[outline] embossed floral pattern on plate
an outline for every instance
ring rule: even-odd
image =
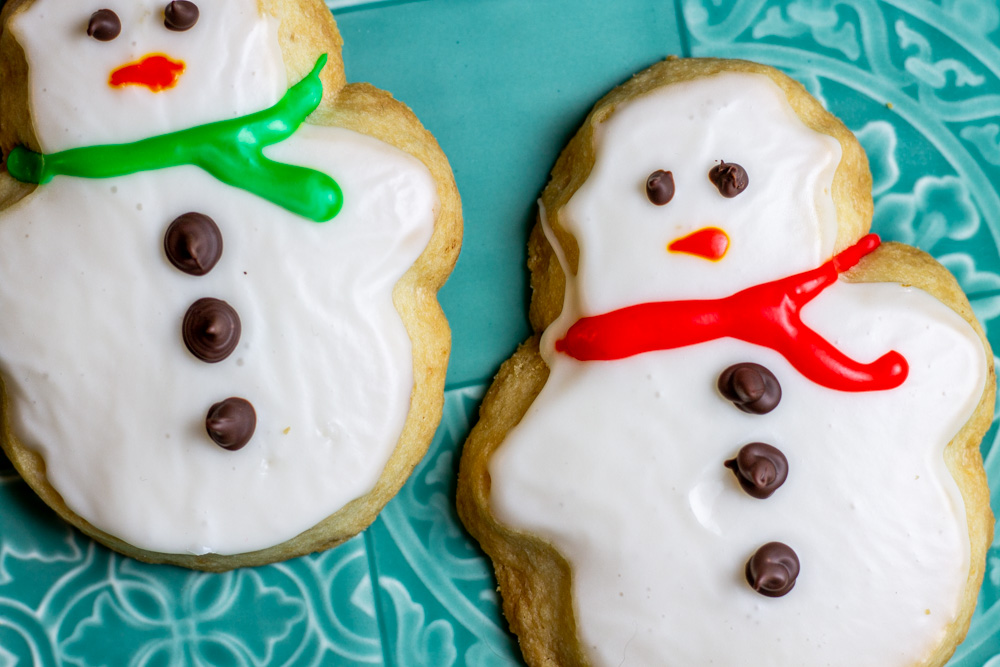
[[[499,609],[490,565],[459,525],[453,509],[455,475],[460,449],[486,385],[476,384],[448,389],[443,423],[430,451],[403,490],[368,531],[333,551],[271,566],[216,575],[142,564],[106,551],[65,526],[39,502],[4,459],[0,458],[0,665],[367,665],[500,667],[523,664]],[[800,80],[859,136],[871,159],[876,200],[875,230],[884,237],[918,245],[938,257],[963,284],[996,349],[1000,346],[1000,198],[995,185],[1000,179],[1000,5],[988,0],[678,0],[684,55],[746,58],[778,66]],[[955,667],[1000,667],[1000,537],[989,553],[986,577],[969,636],[949,664]],[[1000,450],[995,423],[983,444],[996,514],[1000,515]],[[381,0],[334,0],[337,11],[363,12],[366,8],[407,3]],[[649,0],[647,11],[674,14],[670,3]],[[528,209],[537,192],[513,193]],[[606,91],[592,90],[594,101]]]

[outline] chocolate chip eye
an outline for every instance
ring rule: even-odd
[[[88,26],[87,31],[87,35],[99,41],[111,41],[120,35],[122,27],[120,19],[115,12],[109,9],[100,9],[92,14]]]
[[[713,167],[708,174],[709,178],[719,191],[721,195],[727,198],[731,198],[736,196],[743,192],[747,187],[749,183],[748,175],[745,169],[737,163],[726,163],[720,160],[719,164]]]
[[[650,202],[658,206],[662,206],[668,203],[673,197],[675,193],[675,185],[672,173],[671,171],[657,170],[650,174],[646,182],[646,193]]]
[[[199,18],[199,10],[195,4],[186,0],[176,0],[171,2],[165,7],[164,14],[164,23],[166,28],[173,31],[186,31],[193,27],[197,22]]]

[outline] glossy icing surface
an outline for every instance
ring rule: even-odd
[[[99,182],[60,178],[9,210],[0,229],[3,319],[0,329],[3,368],[22,440],[46,455],[49,479],[77,512],[102,528],[149,550],[232,552],[257,548],[295,535],[371,487],[392,450],[408,406],[411,387],[409,341],[391,301],[392,286],[427,243],[435,206],[432,181],[419,164],[386,146],[347,131],[308,127],[274,152],[339,174],[354,193],[335,224],[316,225],[236,190],[220,198],[219,185],[186,167]],[[224,361],[208,366],[187,353],[181,344],[180,323],[189,304],[207,294],[224,298],[238,310],[244,327],[238,349]],[[163,258],[162,236],[169,221],[187,209],[204,211],[218,223],[227,247],[211,274],[197,278],[180,273]],[[236,392],[252,400],[260,418],[254,444],[236,456],[218,449],[204,438],[204,416],[209,405]]]
[[[589,177],[566,206],[560,218],[580,244],[580,261],[576,281],[581,314],[596,314],[643,302],[690,298],[721,298],[750,286],[815,268],[833,255],[837,224],[829,192],[841,150],[835,139],[812,132],[797,119],[778,88],[763,77],[743,78],[734,86],[733,74],[722,74],[709,81],[678,84],[670,96],[688,95],[692,101],[688,106],[663,104],[663,92],[649,94],[616,110],[613,119],[595,128],[595,138],[602,151]],[[667,245],[707,226],[721,229],[729,238],[727,255],[718,264],[696,256],[666,252]],[[738,162],[748,171],[750,186],[735,198],[722,197],[708,175],[719,160]],[[650,203],[644,192],[646,177],[658,168],[672,171],[676,191],[671,201],[661,208]],[[611,127],[637,127],[635,132],[618,133],[610,140]],[[778,149],[762,151],[762,135]],[[626,272],[618,267],[623,257],[632,259]]]
[[[277,38],[278,19],[260,16],[257,2],[249,0],[215,0],[200,4],[201,18],[192,29],[179,33],[164,27],[163,12],[166,2],[159,0],[110,0],[98,6],[76,0],[39,0],[13,21],[10,27],[29,60],[30,110],[42,153],[51,153],[81,146],[128,142],[259,111],[276,103],[289,87]],[[109,83],[112,72],[151,55],[160,55],[185,64],[184,72],[170,89],[156,94],[137,84],[114,89]],[[120,18],[123,32],[111,41],[98,41],[85,32],[91,15],[98,8],[112,9]],[[60,49],[51,48],[58,41]]]
[[[264,150],[266,158],[335,176],[345,192],[345,205],[334,222],[318,224],[186,166],[96,180],[59,176],[0,214],[0,365],[12,406],[12,427],[23,443],[45,457],[48,479],[75,512],[100,528],[143,549],[172,553],[241,553],[288,540],[372,488],[394,448],[407,413],[413,381],[410,341],[391,299],[394,286],[424,248],[432,232],[438,202],[433,178],[419,161],[384,143],[346,130],[304,125],[291,137]],[[164,34],[129,47],[142,52],[164,49],[175,40],[190,71],[212,72],[195,81],[220,95],[185,86],[187,73],[175,88],[161,93],[108,87],[105,73],[93,95],[82,93],[84,82],[41,79],[65,59],[37,47],[67,25],[87,22],[66,19],[50,0],[39,2],[18,22],[19,34],[28,35],[34,100],[40,102],[66,82],[64,106],[34,119],[45,149],[127,140],[253,111],[275,103],[286,85],[273,20],[258,17],[254,0],[207,4],[196,26],[183,34],[164,30],[161,3],[121,3],[122,37],[95,48],[121,43],[131,26]],[[237,347],[217,364],[198,360],[185,348],[180,327],[189,306],[205,296],[223,300],[237,312],[242,328]],[[173,220],[191,211],[213,218],[225,243],[220,259],[206,276],[187,275],[167,260],[163,236]],[[257,415],[251,442],[238,451],[225,451],[206,433],[206,415],[212,405],[234,395],[250,401]],[[79,128],[63,139],[50,118],[80,118]],[[204,29],[222,41],[194,46],[182,41]],[[102,69],[105,59],[87,54],[83,69]],[[77,104],[88,112],[67,115],[67,104]],[[146,122],[147,103],[158,111]],[[229,97],[228,89],[252,89]]]
[[[580,272],[569,280],[563,314],[543,336],[542,353],[552,373],[529,411],[491,460],[492,509],[501,521],[546,538],[571,562],[578,634],[594,665],[650,665],[668,653],[676,664],[742,664],[752,654],[756,665],[911,665],[923,658],[955,613],[968,571],[969,548],[962,497],[944,465],[942,452],[977,404],[985,379],[985,357],[978,339],[965,321],[925,293],[895,284],[849,284],[839,280],[802,309],[803,322],[852,358],[870,363],[891,348],[910,361],[910,374],[897,390],[853,393],[827,389],[805,378],[775,351],[728,338],[606,362],[581,362],[555,351],[555,343],[578,318],[645,301],[718,298],[755,284],[819,266],[832,255],[830,184],[840,147],[808,132],[775,98],[776,87],[761,78],[729,75],[675,86],[620,107],[596,136],[597,162],[590,178],[560,214],[580,244]],[[716,384],[721,371],[741,361],[757,363],[772,371],[781,384],[781,402],[768,414],[745,414],[720,394]],[[769,499],[750,498],[724,463],[751,441],[770,443],[788,458],[787,480]],[[746,585],[744,566],[757,548],[774,540],[791,546],[802,564],[795,588],[782,598],[765,598]],[[719,262],[667,253],[669,241],[711,224],[724,230],[732,240],[728,254]],[[724,199],[705,176],[715,158],[739,163],[748,169],[750,186],[736,198]],[[678,190],[665,207],[652,207],[641,188],[646,176],[657,168],[672,170]],[[670,208],[685,196],[685,172],[694,173],[685,207]],[[720,123],[735,105],[742,111]]]
[[[99,181],[59,177],[4,213],[0,230],[0,302],[6,315],[0,323],[1,366],[12,399],[15,431],[46,458],[49,478],[74,510],[99,527],[141,547],[157,551],[234,553],[259,548],[294,536],[372,487],[394,446],[408,408],[412,382],[409,340],[391,300],[392,287],[429,239],[436,201],[433,183],[422,165],[379,142],[345,131],[307,126],[273,151],[276,156],[337,174],[350,196],[335,223],[315,224],[239,190],[227,189],[190,166]],[[238,348],[222,362],[207,365],[184,349],[180,324],[190,304],[207,295],[225,300],[237,310],[243,326]],[[192,209],[214,218],[226,243],[221,259],[207,276],[195,277],[180,272],[164,258],[163,234],[173,218]],[[252,401],[259,419],[252,443],[236,454],[219,449],[205,435],[205,414],[212,404],[235,394]]]

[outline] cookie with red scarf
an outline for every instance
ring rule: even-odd
[[[640,74],[600,100],[562,154],[539,203],[539,218],[528,245],[533,291],[530,314],[536,334],[501,368],[463,452],[458,491],[459,516],[493,560],[507,617],[530,665],[862,665],[901,667],[944,664],[968,629],[994,524],[978,445],[991,421],[995,387],[992,353],[956,280],[926,253],[870,235],[872,181],[865,156],[855,137],[799,85],[774,69],[743,61],[669,59]]]
[[[322,0],[119,1],[99,4],[68,0],[11,0],[2,8],[0,135],[6,169],[0,178],[0,369],[3,380],[3,448],[25,479],[60,515],[99,541],[134,558],[209,570],[259,565],[335,546],[364,529],[405,481],[432,439],[440,417],[451,334],[435,296],[454,265],[461,241],[461,209],[451,170],[437,143],[406,106],[371,85],[346,83],[337,26]]]

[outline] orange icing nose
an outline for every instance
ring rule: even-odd
[[[668,251],[693,255],[713,261],[721,260],[727,252],[730,242],[728,235],[721,229],[713,227],[706,227],[671,242],[668,246]]]
[[[186,68],[184,62],[174,60],[161,54],[150,54],[135,62],[126,64],[114,70],[111,74],[108,84],[116,88],[128,85],[138,85],[143,86],[154,92],[159,92],[174,87]]]

